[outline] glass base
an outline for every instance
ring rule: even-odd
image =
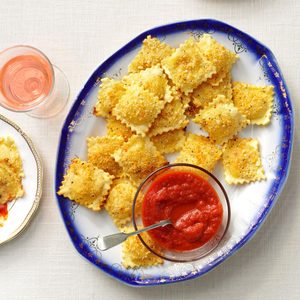
[[[65,75],[62,70],[57,67],[58,66],[53,65],[55,83],[52,92],[45,101],[44,101],[36,108],[27,113],[29,116],[37,118],[50,118],[58,114],[66,105],[68,101],[70,93],[70,88],[69,83]]]

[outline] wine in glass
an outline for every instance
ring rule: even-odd
[[[7,109],[17,112],[25,112],[34,117],[45,118],[54,116],[63,109],[67,102],[69,97],[69,85],[65,75],[60,69],[50,63],[49,59],[39,50],[30,46],[15,46],[4,50],[0,54],[0,105]]]

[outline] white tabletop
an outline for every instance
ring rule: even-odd
[[[300,299],[300,237],[300,183],[299,179],[300,159],[299,150],[300,132],[296,123],[294,151],[290,175],[286,186],[278,202],[260,231],[246,246],[230,259],[204,277],[196,280],[168,286],[136,289],[128,287],[110,278],[80,257],[72,245],[65,229],[57,207],[53,188],[56,154],[59,135],[62,123],[77,94],[91,73],[102,61],[128,41],[144,30],[159,25],[180,20],[203,18],[215,18],[229,23],[252,35],[270,47],[277,58],[286,80],[294,106],[297,122],[300,111],[299,93],[300,77],[300,35],[300,2],[296,0],[173,0],[169,1],[155,0],[119,0],[107,1],[91,0],[53,1],[30,0],[24,1],[4,0],[0,1],[0,49],[17,44],[28,44],[39,48],[47,54],[51,60],[65,71],[71,86],[71,96],[67,108],[57,117],[46,120],[33,119],[26,115],[10,113],[0,107],[0,113],[12,119],[30,135],[40,153],[43,160],[45,173],[42,202],[37,215],[28,229],[22,236],[0,248],[0,300],[19,299],[142,299],[231,299]]]

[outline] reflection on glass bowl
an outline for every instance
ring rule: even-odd
[[[230,205],[227,193],[218,179],[208,171],[195,165],[178,163],[180,164],[172,164],[159,168],[148,176],[140,185],[135,195],[132,212],[133,212],[133,225],[136,230],[151,224],[144,225],[146,218],[145,214],[147,211],[145,208],[147,204],[145,200],[147,197],[147,192],[152,192],[155,185],[170,175],[177,173],[193,174],[202,179],[205,184],[213,189],[222,208],[223,212],[217,229],[214,235],[204,243],[199,245],[197,248],[188,250],[175,250],[165,245],[169,243],[161,244],[155,236],[154,233],[150,234],[156,241],[159,246],[159,251],[150,244],[144,239],[142,235],[138,235],[141,241],[151,252],[160,257],[167,260],[177,262],[188,262],[198,260],[204,257],[213,251],[222,241],[228,229],[230,221]],[[137,199],[142,197],[143,207],[142,218],[137,212],[136,207]],[[156,231],[161,230],[167,230],[165,229],[157,228]],[[173,221],[173,225],[166,225],[169,226],[176,226]],[[175,231],[173,227],[171,231]],[[171,234],[169,238],[173,238]]]

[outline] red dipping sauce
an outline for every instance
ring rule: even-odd
[[[222,222],[223,214],[223,207],[216,192],[209,182],[193,172],[181,171],[174,171],[158,176],[152,183],[144,196],[142,210],[142,218],[144,226],[148,226],[163,220],[170,219],[173,225],[169,225],[148,231],[149,235],[163,248],[175,251],[183,251],[192,250],[200,247],[206,243],[215,236]]]
[[[0,204],[0,216],[4,217],[6,219],[8,215],[8,213],[7,204]]]

